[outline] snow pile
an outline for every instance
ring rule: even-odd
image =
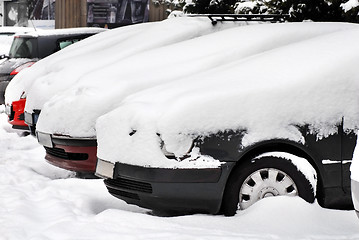
[[[43,159],[44,149],[38,145],[33,137],[20,137],[10,129],[10,125],[6,121],[6,116],[3,112],[3,106],[0,106],[0,221],[0,238],[12,240],[31,240],[35,239],[50,240],[69,240],[80,239],[93,240],[144,239],[148,240],[175,239],[207,239],[264,240],[287,239],[298,240],[303,239],[332,240],[359,239],[358,220],[354,211],[344,211],[323,209],[316,203],[310,204],[298,197],[283,197],[267,198],[257,203],[245,211],[240,211],[233,217],[214,216],[201,214],[173,217],[161,217],[153,215],[151,211],[127,204],[122,201],[111,196],[107,191],[102,180],[88,180],[72,178],[69,172],[52,166]]]
[[[346,12],[350,11],[350,10],[359,6],[359,1],[357,0],[350,0],[346,2],[341,4],[340,7],[341,5],[342,9]]]
[[[177,18],[160,22],[139,24],[113,29],[81,41],[66,48],[38,62],[25,72],[20,74],[13,79],[9,85],[5,95],[6,104],[8,104],[19,99],[23,91],[27,92],[28,96],[25,110],[32,113],[33,109],[41,109],[44,103],[57,93],[63,91],[82,79],[85,81],[92,76],[93,72],[98,69],[102,69],[106,71],[121,71],[122,69],[118,62],[129,56],[162,46],[187,39],[192,38],[227,27],[235,26],[237,24],[226,24],[213,27],[208,19],[204,18]],[[104,79],[101,77],[96,79],[98,84]],[[138,65],[142,65],[139,61]]]
[[[76,83],[72,88],[57,95],[46,103],[39,118],[37,129],[43,132],[69,135],[73,137],[95,137],[95,122],[98,117],[114,109],[119,106],[123,98],[137,91],[156,85],[190,76],[230,62],[245,58],[284,45],[336,31],[358,27],[352,24],[314,23],[288,23],[286,24],[261,24],[232,28],[173,44],[136,54],[123,60],[81,76],[81,80]],[[54,91],[57,87],[43,84],[41,93],[45,91],[45,87]],[[29,96],[26,107],[28,110],[31,101]],[[115,119],[109,125],[117,124]]]
[[[316,133],[319,138],[336,133],[337,129],[336,125],[344,118],[344,129],[357,129],[359,125],[359,102],[358,95],[359,87],[357,65],[359,58],[359,46],[356,41],[359,36],[359,28],[334,33],[285,46],[245,59],[229,63],[229,64],[198,75],[158,86],[130,96],[119,108],[100,118],[97,123],[98,157],[103,159],[136,165],[158,167],[197,167],[194,161],[191,165],[178,163],[174,160],[166,159],[160,149],[160,135],[165,144],[167,151],[172,152],[179,156],[185,154],[189,143],[195,137],[230,129],[237,130],[246,129],[242,143],[244,147],[259,141],[277,138],[301,142],[303,138],[296,125],[310,124],[312,134]],[[135,130],[135,134],[128,135]]]

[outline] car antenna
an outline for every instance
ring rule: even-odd
[[[34,24],[32,19],[30,19],[32,25],[36,33],[37,31],[37,30],[35,26],[35,24]]]

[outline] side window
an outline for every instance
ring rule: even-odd
[[[60,50],[76,42],[80,41],[80,39],[64,39],[59,41],[58,42],[58,49]]]

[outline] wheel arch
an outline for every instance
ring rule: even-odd
[[[225,189],[224,188],[223,197],[227,187],[228,181],[234,173],[234,169],[241,167],[242,164],[264,153],[273,152],[283,152],[287,153],[292,154],[299,157],[304,158],[310,163],[315,170],[317,174],[317,187],[316,194],[318,201],[322,199],[323,191],[323,175],[322,177],[323,168],[315,157],[303,144],[286,140],[280,139],[275,140],[269,140],[257,143],[251,146],[246,148],[240,155],[236,163],[232,169],[228,177]]]

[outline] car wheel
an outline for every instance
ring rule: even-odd
[[[240,165],[235,168],[229,177],[223,198],[222,209],[223,214],[227,216],[233,216],[237,210],[244,210],[263,198],[275,196],[298,196],[302,198],[306,201],[311,203],[315,200],[314,188],[304,174],[289,160],[278,157],[261,157],[263,158],[253,159]]]

